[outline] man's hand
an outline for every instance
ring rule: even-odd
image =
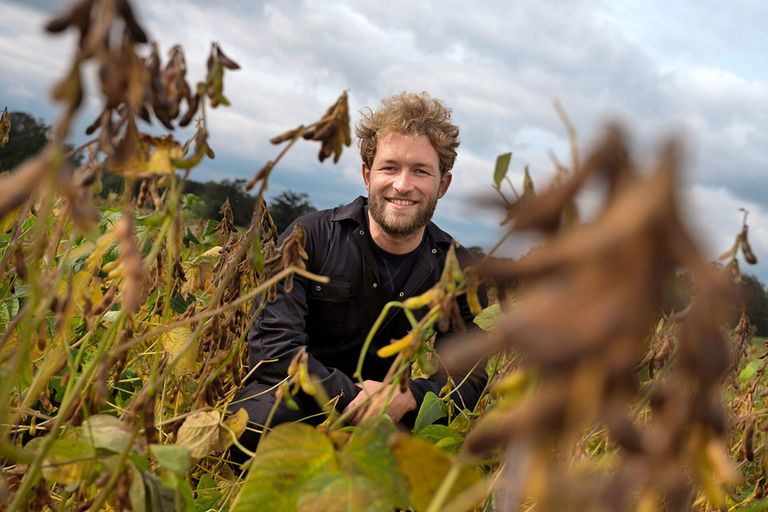
[[[360,406],[353,414],[349,419],[350,423],[357,424],[361,422],[364,418],[378,414],[381,410],[386,400],[390,390],[386,389],[382,382],[370,380],[366,380],[361,383],[356,384],[361,388],[361,392],[349,403],[344,412],[350,411]],[[410,411],[416,409],[417,404],[411,392],[408,388],[402,393],[399,388],[394,391],[392,399],[389,404],[386,412],[395,424],[399,423],[403,416]],[[367,400],[369,402],[365,405],[361,406]]]

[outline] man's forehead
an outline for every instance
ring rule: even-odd
[[[392,132],[385,135],[378,140],[375,160],[381,162],[388,162],[397,163],[406,159],[414,163],[419,163],[429,165],[435,165],[439,164],[439,157],[435,149],[426,135],[417,134],[413,135],[407,135],[396,132]]]

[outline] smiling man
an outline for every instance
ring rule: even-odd
[[[438,282],[453,239],[430,221],[438,201],[448,191],[457,147],[459,130],[451,121],[449,108],[426,94],[405,93],[385,99],[376,111],[367,110],[356,128],[362,160],[362,176],[368,195],[338,208],[309,214],[297,220],[306,232],[307,270],[330,277],[328,284],[319,284],[297,277],[290,292],[280,288],[275,301],[266,305],[249,332],[249,361],[254,370],[250,380],[233,403],[230,409],[246,408],[252,425],[240,439],[246,447],[255,448],[265,421],[272,414],[271,425],[292,421],[315,422],[323,418],[313,398],[299,393],[292,409],[283,403],[276,404],[275,386],[286,378],[288,366],[299,349],[307,349],[309,372],[319,378],[328,395],[335,398],[338,412],[349,411],[352,424],[362,419],[360,404],[380,388],[391,361],[375,356],[378,349],[407,334],[410,324],[400,309],[390,314],[380,327],[365,358],[362,383],[351,378],[367,334],[386,303],[422,294]],[[410,426],[427,391],[439,393],[448,378],[442,371],[428,379],[409,378],[406,386],[396,391],[385,412],[396,422]],[[461,407],[473,408],[487,381],[484,369],[468,375],[451,376],[459,384],[452,397]],[[464,299],[459,299],[459,309],[467,327],[473,318]],[[469,253],[459,246],[456,253],[462,265],[471,260]],[[439,346],[446,334],[438,333],[435,343]],[[243,455],[235,452],[233,459],[243,459]]]

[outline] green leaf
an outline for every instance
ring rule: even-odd
[[[195,489],[196,497],[194,504],[196,512],[205,512],[211,509],[216,509],[222,496],[222,495],[212,477],[207,472],[201,476]]]
[[[168,472],[164,472],[160,477],[160,482],[164,488],[173,490],[173,497],[175,505],[173,510],[183,512],[192,512],[194,509],[193,491],[189,482],[182,476]]]
[[[264,252],[263,252],[261,236],[257,234],[253,239],[252,245],[253,249],[251,252],[252,255],[254,268],[260,273],[264,273]]]
[[[394,508],[391,501],[386,495],[383,489],[379,488],[375,483],[364,477],[338,473],[322,473],[314,476],[305,483],[299,496],[296,511],[301,512],[355,512],[364,510],[368,512],[390,512]]]
[[[471,416],[473,414],[469,409],[465,409],[458,413],[454,418],[449,424],[449,428],[455,432],[460,433],[466,433],[470,431],[472,427],[472,423]]]
[[[359,474],[376,483],[382,490],[391,502],[389,509],[398,508],[406,508],[408,504],[408,493],[406,483],[399,471],[396,461],[389,448],[389,438],[395,431],[395,426],[390,420],[377,416],[367,419],[357,426],[349,441],[342,451],[341,456],[341,462],[343,470],[352,475]]]
[[[497,303],[487,307],[474,319],[474,323],[484,330],[489,330],[495,327],[498,323],[501,317],[501,310],[500,305]]]
[[[186,472],[189,466],[191,458],[188,449],[182,446],[174,445],[151,444],[149,450],[152,455],[157,461],[160,467],[176,475],[183,476]]]
[[[173,311],[180,314],[185,312],[190,304],[194,303],[196,299],[195,295],[190,295],[186,301],[179,293],[174,293],[170,300],[170,304]]]
[[[447,406],[444,401],[432,392],[427,392],[424,397],[415,422],[413,431],[418,432],[425,427],[446,416],[448,411]]]
[[[751,361],[740,371],[739,376],[739,380],[742,382],[746,382],[750,380],[764,364],[764,360],[756,359]]]
[[[11,297],[6,303],[11,320],[18,314],[20,307],[20,303],[17,297]]]
[[[128,464],[131,474],[131,483],[129,489],[129,498],[133,512],[146,512],[146,506],[147,494],[142,473],[134,464],[130,463]]]
[[[188,247],[190,243],[194,244],[199,245],[200,243],[199,239],[197,238],[189,227],[188,226],[185,230],[184,237],[183,241],[185,246]]]
[[[446,449],[449,451],[454,451],[454,449],[461,445],[463,441],[463,436],[449,427],[444,425],[428,425],[416,433],[416,436],[430,441],[440,448]]]
[[[208,219],[205,224],[203,229],[202,238],[206,239],[212,236],[215,232],[218,224],[215,220]]]
[[[131,435],[122,421],[116,417],[104,414],[98,414],[90,417],[83,422],[80,428],[81,434],[81,439],[88,442],[96,448],[106,449],[115,452],[122,452],[128,445],[131,441]]]
[[[87,480],[91,475],[96,465],[94,448],[85,441],[74,439],[58,439],[53,442],[42,468],[43,477],[50,482],[66,484]]]
[[[326,436],[309,425],[299,423],[279,425],[263,438],[258,447],[248,474],[239,494],[232,505],[233,512],[258,510],[264,512],[273,511],[280,512],[296,510],[299,495],[305,482],[318,473],[338,472],[338,463],[332,443]]]
[[[496,161],[494,173],[494,187],[499,188],[502,181],[505,178],[508,171],[512,155],[510,151],[509,153],[505,153],[498,156]]]
[[[177,510],[176,503],[176,492],[162,485],[160,478],[152,473],[145,471],[143,475],[146,486],[146,490],[148,495],[148,510],[152,511],[169,512]]]
[[[143,216],[136,217],[136,223],[138,226],[155,227],[160,227],[165,219],[167,214],[159,212],[156,212],[151,214]]]
[[[392,444],[392,449],[401,471],[409,486],[411,505],[414,509],[422,511],[426,509],[440,486],[444,478],[452,466],[458,463],[452,456],[424,439],[408,436],[398,436]],[[470,486],[480,481],[480,477],[474,467],[465,466],[461,469],[457,478],[449,493],[448,501]]]
[[[739,512],[759,512],[768,511],[768,499],[765,499],[758,502],[753,503],[748,506],[743,508],[739,508]]]

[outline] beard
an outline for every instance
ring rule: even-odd
[[[437,204],[437,197],[426,198],[426,200],[419,202],[416,210],[412,212],[406,212],[387,210],[388,202],[382,195],[375,195],[369,194],[368,207],[370,213],[372,217],[385,233],[393,237],[400,237],[409,235],[424,227],[431,219]],[[405,197],[402,199],[409,199]]]

